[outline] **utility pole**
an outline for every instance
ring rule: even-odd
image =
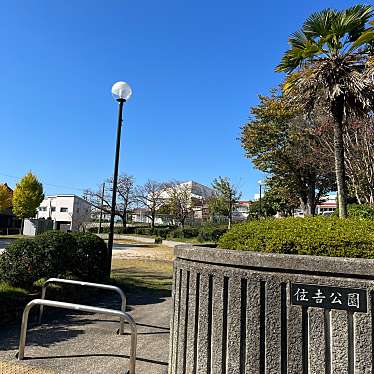
[[[101,203],[100,208],[101,206],[100,212],[99,223],[98,234],[102,233],[101,232],[102,224],[103,206],[104,199],[105,187],[105,183],[104,181],[102,188]]]

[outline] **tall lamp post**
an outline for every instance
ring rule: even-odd
[[[113,246],[114,230],[114,225],[116,206],[116,197],[117,191],[118,171],[119,166],[120,146],[122,122],[123,104],[130,98],[132,94],[132,90],[130,86],[125,82],[120,81],[115,83],[112,87],[112,94],[115,99],[119,104],[118,116],[117,135],[115,157],[114,169],[113,176],[113,183],[112,200],[110,220],[109,234],[108,241],[108,267],[107,271],[109,277],[111,272],[112,250]]]
[[[262,180],[258,180],[259,188],[259,205],[260,217],[262,217],[262,188],[263,182]]]

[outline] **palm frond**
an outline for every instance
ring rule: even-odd
[[[292,48],[304,48],[305,46],[308,42],[309,41],[307,37],[303,31],[301,30],[300,30],[290,35],[292,36],[289,37],[289,43]]]
[[[299,67],[304,66],[304,64],[312,60],[315,56],[319,56],[324,52],[321,43],[317,43],[312,40],[310,40],[303,36],[302,32],[299,32],[292,35],[290,39],[290,43],[292,46],[283,56],[280,64],[274,69],[278,72],[285,72],[289,73]]]
[[[306,35],[310,38],[327,38],[331,32],[331,24],[336,18],[337,11],[329,8],[328,8],[321,11],[313,13],[305,22],[302,29]]]
[[[339,20],[341,31],[344,35],[346,32],[349,36],[349,42],[353,42],[365,31],[366,25],[374,13],[372,6],[368,5],[360,5],[360,4],[347,9],[343,12],[339,12]]]

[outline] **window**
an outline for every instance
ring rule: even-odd
[[[47,207],[39,207],[39,211],[47,211]]]
[[[56,211],[56,207],[51,207],[51,211],[54,212]]]
[[[80,209],[78,208],[76,208],[76,212],[79,213]]]
[[[60,208],[60,212],[68,212],[68,208],[62,207]]]

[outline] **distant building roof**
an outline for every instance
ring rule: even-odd
[[[8,183],[4,183],[1,185],[4,185],[10,193],[13,193],[13,189],[10,188],[7,184]]]

